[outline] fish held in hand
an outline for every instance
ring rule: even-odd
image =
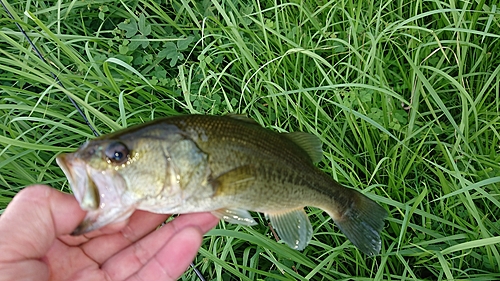
[[[248,211],[264,212],[282,240],[292,248],[302,250],[312,238],[313,231],[304,207],[311,206],[320,208],[328,213],[347,238],[364,253],[371,255],[379,253],[381,246],[380,234],[387,212],[379,205],[359,192],[342,186],[312,164],[322,158],[321,142],[317,137],[303,132],[279,133],[263,128],[251,119],[239,116],[219,116],[187,115],[160,119],[119,131],[90,140],[73,153],[58,155],[57,161],[67,177],[74,194],[82,209],[87,211],[86,217],[73,234],[78,235],[100,228],[108,224],[125,220],[136,210],[169,214],[174,213],[211,212],[220,218],[232,223],[251,225],[257,224]]]

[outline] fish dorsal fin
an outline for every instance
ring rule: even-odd
[[[299,132],[294,132],[285,134],[283,135],[291,140],[300,147],[308,154],[314,164],[315,163],[320,162],[323,156],[322,146],[322,142],[317,136],[307,133],[297,131]]]
[[[300,250],[304,249],[306,245],[311,241],[313,231],[312,227],[307,215],[303,209],[296,209],[283,213],[265,214],[270,220],[271,224],[276,231],[281,239],[289,246],[294,249]]]
[[[226,116],[242,121],[253,124],[258,124],[255,120],[243,114],[228,113]]]
[[[256,225],[257,224],[248,211],[243,209],[220,209],[218,210],[212,211],[212,214],[221,219],[230,223],[238,224],[248,226]]]

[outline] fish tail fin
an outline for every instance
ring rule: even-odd
[[[381,248],[381,242],[380,233],[384,225],[384,220],[387,215],[387,211],[375,202],[364,195],[356,191],[351,189],[352,195],[347,202],[343,202],[344,210],[337,212],[337,215],[332,217],[339,228],[354,245],[362,252],[370,256],[378,254]]]

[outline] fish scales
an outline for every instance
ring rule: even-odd
[[[256,123],[245,122],[235,119],[220,118],[219,122],[215,122],[202,116],[195,116],[199,118],[191,118],[188,123],[181,117],[177,123],[174,117],[169,119],[169,124],[176,124],[181,130],[189,132],[191,137],[203,151],[210,155],[209,162],[214,174],[219,175],[237,167],[251,163],[256,166],[268,159],[275,165],[288,168],[274,169],[259,168],[262,181],[255,185],[263,188],[249,190],[249,192],[261,192],[262,198],[267,198],[267,202],[281,204],[285,201],[288,206],[296,208],[311,204],[311,202],[304,202],[304,193],[310,193],[308,197],[313,196],[316,201],[325,199],[325,195],[336,196],[336,194],[326,194],[327,190],[320,187],[332,183],[330,179],[323,181],[318,186],[318,179],[322,179],[326,175],[318,172],[317,168],[310,164],[311,161],[307,153],[290,140],[269,130],[262,130],[261,126]],[[262,207],[257,204],[247,207],[262,212],[262,208],[268,208],[268,205]],[[299,188],[306,185],[320,193],[314,193],[307,189]],[[287,187],[288,194],[280,193]],[[302,171],[307,174],[304,175],[295,171]],[[233,136],[237,131],[238,137]],[[224,148],[222,152],[220,147]],[[315,176],[314,180],[311,175]]]

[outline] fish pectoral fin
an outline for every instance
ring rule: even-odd
[[[210,182],[214,190],[214,196],[232,196],[236,194],[240,194],[245,191],[249,188],[253,186],[255,179],[253,169],[250,165],[244,165],[233,169],[221,175],[214,179]]]
[[[278,234],[281,239],[289,246],[294,249],[303,250],[311,240],[313,231],[312,227],[307,215],[303,209],[296,209],[281,213],[265,214],[270,220],[271,224]]]
[[[210,182],[214,190],[214,197],[226,197],[226,199],[232,202],[235,200],[235,195],[239,195],[243,194],[251,188],[254,184],[255,179],[253,169],[250,165],[243,165],[226,172],[214,179]],[[249,226],[257,224],[250,214],[246,209],[238,209],[223,208],[211,212],[212,214],[228,222],[238,224]]]
[[[248,211],[243,209],[221,209],[213,211],[212,210],[212,214],[221,219],[222,219],[227,222],[237,224],[248,226],[256,225],[257,223]]]
[[[309,156],[313,163],[321,162],[323,156],[322,143],[320,139],[316,136],[308,133],[298,131],[295,132],[284,134],[287,138],[291,140],[305,151]]]

